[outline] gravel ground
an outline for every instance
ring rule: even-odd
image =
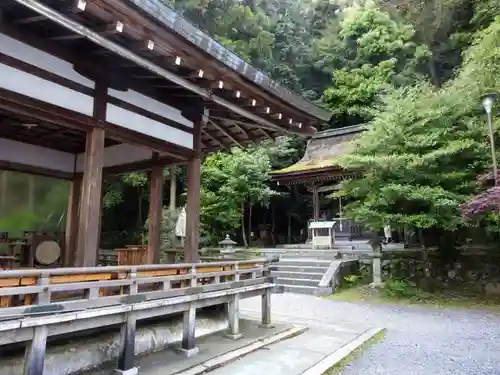
[[[304,323],[308,321],[316,325],[331,322],[387,328],[387,332],[384,339],[364,352],[343,370],[342,375],[372,375],[376,374],[391,375],[500,375],[500,315],[480,310],[459,310],[412,306],[404,307],[397,305],[372,305],[334,301],[306,295],[285,294],[273,295],[272,306],[275,319]],[[260,309],[260,300],[253,298],[241,301],[242,312],[254,313]]]

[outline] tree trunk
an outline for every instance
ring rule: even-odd
[[[253,204],[251,203],[249,203],[249,207],[248,226],[248,244],[250,247],[252,240],[252,212]]]
[[[241,225],[242,231],[242,237],[244,244],[245,247],[248,247],[248,244],[246,236],[246,231],[244,218],[245,214],[245,204],[243,201],[241,204],[241,209],[242,221]]]
[[[433,84],[436,88],[440,88],[441,86],[439,75],[436,68],[436,63],[433,57],[430,57],[428,63],[429,73]]]
[[[141,244],[144,244],[144,239],[142,235],[141,234],[143,229],[142,216],[142,187],[138,187],[138,197],[139,195],[138,202],[138,210],[137,229],[140,236]]]
[[[271,202],[271,238],[273,246],[276,246],[275,233],[275,213],[274,204],[273,206]]]
[[[291,244],[291,216],[290,212],[287,212],[288,225],[287,230],[287,243],[290,244]]]

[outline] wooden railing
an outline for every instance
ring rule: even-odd
[[[231,261],[211,263],[133,266],[15,270],[0,272],[0,346],[20,342],[27,342],[24,367],[30,374],[43,375],[47,337],[120,324],[122,325],[121,347],[117,367],[120,373],[137,373],[134,364],[134,353],[136,321],[180,312],[184,314],[183,339],[179,350],[188,356],[197,353],[195,338],[196,310],[206,306],[228,304],[229,336],[239,338],[239,298],[262,296],[262,325],[270,328],[270,296],[274,285],[270,273],[270,259],[252,259],[243,261]]]
[[[200,292],[230,288],[233,281],[251,280],[262,283],[261,277],[268,271],[268,261],[260,259],[247,261],[189,264],[129,266],[83,268],[64,268],[40,270],[20,270],[0,271],[0,317],[12,317],[44,311],[51,311],[51,306],[56,306],[55,310],[75,310],[109,306],[122,303],[123,297],[131,294],[140,295],[146,300],[172,297],[185,294],[187,289],[197,287]],[[35,308],[36,304],[44,307]]]

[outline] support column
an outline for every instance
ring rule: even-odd
[[[134,366],[135,352],[136,323],[136,317],[134,312],[128,313],[126,322],[122,324],[121,331],[121,336],[120,349],[117,368],[115,371],[116,375],[138,375],[138,368]]]
[[[372,276],[373,280],[370,286],[374,288],[383,286],[382,275],[382,245],[378,233],[374,232],[372,235],[371,245],[372,247]]]
[[[239,303],[240,295],[236,294],[231,296],[227,306],[228,314],[229,327],[229,331],[225,336],[231,339],[236,340],[243,336],[239,329]]]
[[[184,259],[185,263],[199,263],[199,256],[200,221],[200,198],[201,158],[201,136],[202,118],[199,121],[195,122],[193,131],[195,156],[188,162],[187,169],[187,193],[186,216],[186,236],[184,246]]]
[[[188,357],[194,356],[198,353],[199,349],[196,345],[195,333],[196,315],[196,308],[191,305],[188,310],[183,313],[183,335],[181,345],[179,352],[185,356]]]
[[[161,242],[161,225],[163,201],[163,182],[164,178],[163,174],[164,166],[154,166],[149,175],[149,212],[148,233],[147,264],[159,263]]]
[[[318,221],[319,219],[319,194],[317,186],[313,186],[312,190],[313,198],[313,217],[314,221]]]
[[[273,326],[271,320],[271,289],[267,288],[262,296],[262,314],[261,327],[266,328],[273,328]]]
[[[78,238],[79,212],[79,207],[81,199],[82,187],[82,176],[78,175],[70,182],[66,222],[65,243],[63,265],[67,267],[70,267],[74,265]]]
[[[33,329],[33,339],[27,344],[25,354],[23,375],[43,375],[44,363],[46,349],[46,345],[48,333],[48,326],[39,326],[34,328]]]
[[[170,171],[170,195],[169,208],[172,212],[176,210],[176,200],[177,180],[176,171],[175,167],[171,167],[169,173]]]
[[[93,128],[87,135],[84,162],[84,169],[82,185],[82,194],[79,213],[79,225],[76,257],[75,262],[75,266],[80,267],[96,267],[97,255],[100,237],[100,229],[102,197],[102,185],[104,158],[105,130],[101,128]],[[99,120],[105,120],[106,116],[107,100],[108,87],[104,81],[96,81],[94,99],[93,116]]]
[[[105,131],[99,128],[93,128],[87,135],[83,180],[82,185],[82,196],[80,206],[78,241],[75,265],[78,267],[92,267],[96,266],[97,254],[100,236],[99,230],[100,226],[101,210],[102,176],[103,167]]]

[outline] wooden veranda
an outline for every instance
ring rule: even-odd
[[[103,175],[140,170],[149,170],[149,232],[146,263],[158,262],[162,202],[163,168],[185,163],[188,172],[185,262],[198,262],[201,158],[204,154],[290,133],[306,136],[314,134],[316,122],[330,119],[330,113],[311,104],[282,87],[223,47],[158,0],[5,0],[0,3],[0,168],[66,179],[71,182],[70,199],[62,262],[64,266],[95,267],[100,235]]]

